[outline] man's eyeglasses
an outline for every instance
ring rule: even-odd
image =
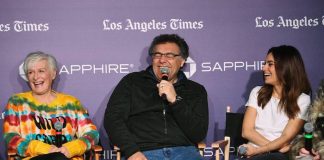
[[[155,59],[159,59],[163,57],[161,56],[165,56],[165,58],[169,59],[173,59],[178,56],[180,56],[180,55],[173,53],[162,53],[156,52],[152,54],[152,57]]]

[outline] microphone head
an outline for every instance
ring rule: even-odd
[[[314,128],[312,124],[313,123],[308,122],[304,124],[304,130],[306,133],[310,133],[313,132]]]
[[[63,124],[61,122],[57,121],[56,121],[54,125],[55,130],[59,130],[58,131],[62,130],[63,126]]]
[[[241,155],[245,155],[247,151],[247,148],[244,146],[240,146],[238,150],[239,154]]]
[[[164,74],[168,74],[169,72],[169,68],[167,67],[161,67],[160,70],[161,73]]]
[[[161,74],[163,75],[162,78],[164,80],[168,80],[168,78],[169,68],[167,67],[161,67],[160,70]]]

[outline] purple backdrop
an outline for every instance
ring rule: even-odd
[[[275,1],[257,0],[243,1],[199,0],[161,1],[140,0],[134,1],[123,1],[103,0],[82,2],[74,0],[64,1],[36,0],[32,2],[6,0],[2,0],[0,7],[0,52],[1,56],[0,71],[0,112],[0,159],[5,159],[5,149],[2,133],[3,111],[8,99],[12,94],[28,90],[27,84],[19,75],[19,67],[27,53],[39,50],[53,54],[60,63],[60,74],[55,83],[56,90],[70,94],[79,98],[89,111],[90,115],[100,131],[101,142],[108,150],[108,139],[103,127],[103,116],[107,102],[114,88],[121,78],[128,73],[144,69],[151,62],[147,55],[147,49],[154,36],[163,33],[176,33],[185,38],[190,46],[191,55],[185,69],[186,73],[191,79],[204,85],[208,91],[210,115],[209,128],[206,140],[208,144],[223,137],[226,106],[231,106],[233,112],[242,112],[250,91],[254,86],[262,83],[261,63],[270,47],[284,44],[293,45],[299,49],[303,57],[313,90],[317,89],[320,79],[323,79],[324,71],[321,65],[324,61],[324,0],[315,0],[310,2],[301,0]]]

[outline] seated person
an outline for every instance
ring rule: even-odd
[[[307,119],[307,111],[310,104],[310,99],[311,87],[307,76],[302,58],[298,50],[291,46],[281,45],[283,46],[274,47],[269,50],[266,57],[263,68],[264,81],[264,85],[255,87],[251,92],[248,102],[246,103],[247,109],[244,118],[242,132],[242,136],[248,140],[248,144],[242,145],[247,148],[245,155],[247,159],[258,160],[275,160],[288,159],[289,157],[287,153],[291,142],[299,132]]]
[[[324,157],[324,104],[324,81],[323,79],[319,88],[317,96],[312,105],[310,108],[310,113],[309,115],[310,119],[310,123],[313,124],[314,130],[312,133],[313,134],[312,141],[312,150],[307,151],[304,147],[305,145],[305,141],[304,136],[300,136],[296,139],[292,145],[291,153],[292,157],[291,159],[300,159],[300,160],[304,159],[319,160]]]
[[[31,91],[15,94],[9,100],[5,109],[4,130],[4,138],[9,149],[15,149],[20,157],[27,159],[36,159],[45,155],[52,155],[47,159],[67,159],[71,158],[77,160],[83,159],[82,155],[94,145],[98,143],[99,135],[96,127],[89,118],[87,111],[82,105],[79,100],[72,96],[62,93],[57,92],[52,89],[52,84],[57,74],[57,63],[55,58],[51,55],[40,52],[34,52],[27,55],[24,61],[24,69]]]
[[[185,74],[181,70],[185,63],[186,59],[189,55],[189,49],[187,44],[184,39],[174,34],[164,34],[155,37],[149,49],[149,54],[152,59],[152,65],[145,70],[138,72],[128,74],[120,81],[113,92],[107,105],[104,122],[105,128],[112,143],[121,149],[123,157],[129,160],[151,160],[155,159],[186,160],[197,160],[202,159],[195,145],[204,139],[207,133],[208,127],[208,111],[207,92],[203,86],[186,78]]]

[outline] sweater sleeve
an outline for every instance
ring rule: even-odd
[[[303,93],[299,96],[299,97],[297,101],[297,103],[300,109],[300,111],[297,116],[297,117],[306,121],[308,120],[308,114],[309,106],[311,102],[311,100],[310,96]]]
[[[37,140],[31,140],[21,137],[21,128],[24,128],[25,123],[23,122],[27,120],[28,115],[24,115],[24,113],[20,113],[18,107],[23,104],[20,101],[22,100],[15,96],[14,96],[9,99],[9,100],[5,110],[5,115],[3,128],[4,132],[4,138],[8,148],[17,150],[17,154],[20,156],[24,157],[29,156],[35,156],[41,154],[47,154],[51,146],[47,144]]]
[[[135,140],[134,136],[129,130],[126,124],[126,121],[129,115],[130,111],[131,102],[130,98],[130,78],[126,75],[119,83],[116,87],[111,96],[107,105],[105,113],[104,122],[104,126],[107,132],[112,143],[120,148],[122,153],[126,155],[124,156],[127,158],[136,152],[141,150],[140,149],[134,140]]]
[[[49,153],[49,151],[51,147],[51,145],[45,143],[37,140],[31,140],[28,146],[27,153],[29,153],[31,157],[43,154],[45,154]]]
[[[99,134],[96,127],[92,122],[87,111],[87,110],[84,109],[79,100],[78,99],[75,103],[77,109],[75,115],[76,113],[77,119],[77,127],[78,127],[76,135],[77,135],[77,139],[71,141],[64,144],[62,145],[66,147],[69,152],[71,157],[75,156],[79,156],[85,153],[85,151],[89,150],[92,146],[98,144],[99,138]]]
[[[183,99],[174,105],[170,106],[172,110],[173,116],[179,126],[189,139],[194,143],[198,143],[202,141],[205,137],[207,133],[208,127],[209,116],[208,113],[208,106],[207,93],[204,87],[200,85],[196,84],[197,85],[190,84],[189,85],[192,91],[190,92],[176,93],[183,98]]]

